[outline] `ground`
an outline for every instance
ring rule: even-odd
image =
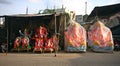
[[[0,53],[0,66],[120,66],[120,51],[116,52],[110,53],[96,53],[92,52],[80,53],[64,53],[66,52],[58,53],[56,58],[55,56],[54,58],[54,53],[46,53],[42,54],[38,53],[8,53],[7,55],[4,53]]]

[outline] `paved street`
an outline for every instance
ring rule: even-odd
[[[34,53],[8,53],[7,55],[3,53],[0,53],[0,66],[120,66],[120,52],[108,53],[97,53],[91,52],[88,52],[84,53],[58,53],[57,57],[54,57],[54,54],[48,53],[41,54],[37,53],[33,54]]]

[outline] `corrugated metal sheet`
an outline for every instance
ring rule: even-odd
[[[55,14],[17,14],[15,15],[4,15],[4,17],[34,17],[47,16],[51,16]],[[2,15],[1,17],[3,17]]]

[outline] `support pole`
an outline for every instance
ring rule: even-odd
[[[87,2],[85,2],[85,16],[87,13]]]
[[[54,16],[55,18],[55,35],[57,32],[56,21],[56,12]]]
[[[7,45],[6,54],[7,56],[8,50],[8,42],[9,44],[8,39],[8,25],[7,28]]]
[[[56,13],[54,14],[55,20],[55,36],[57,34],[57,30],[56,23]],[[57,52],[55,48],[55,55],[54,56],[56,57]]]
[[[26,14],[28,14],[28,6],[26,9]]]
[[[8,20],[5,16],[5,22],[7,26],[6,29],[7,33],[6,34],[6,42],[7,40],[6,44],[7,42],[7,46],[6,49],[7,47],[6,52],[6,56],[8,52],[8,50],[9,38],[9,32],[8,28],[9,28]]]

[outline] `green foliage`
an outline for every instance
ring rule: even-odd
[[[48,14],[55,13],[55,9],[45,9],[42,14]]]

